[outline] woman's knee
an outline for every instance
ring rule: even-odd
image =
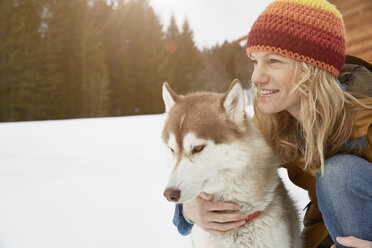
[[[318,201],[318,205],[328,230],[333,238],[339,235],[352,235],[365,238],[366,239],[371,238],[372,222],[364,216],[369,216],[372,210],[372,193],[370,189],[372,188],[372,164],[366,160],[353,155],[342,154],[331,157],[325,161],[325,166],[324,175],[318,174],[316,181],[316,190]]]
[[[371,175],[372,171],[372,165],[367,161],[357,156],[349,154],[339,154],[329,158],[325,161],[324,176],[319,172],[316,179],[316,188],[318,197],[336,196],[341,197],[355,186],[359,184],[361,179],[367,175]]]
[[[324,176],[319,172],[316,179],[316,188],[318,199],[320,201],[324,200],[328,201],[331,198],[335,198],[340,200],[349,193],[359,191],[359,187],[363,192],[363,184],[368,184],[372,183],[371,179],[372,173],[372,164],[360,157],[349,154],[339,154],[329,158],[325,161]]]
[[[341,155],[336,155],[325,160],[324,174],[323,175],[319,172],[316,179],[316,184],[317,190],[324,192],[333,193],[337,193],[329,191],[341,191],[342,193],[342,188],[347,184],[346,181],[350,179],[350,175],[353,173],[352,170],[351,161],[353,161],[355,156],[347,154],[339,154]]]

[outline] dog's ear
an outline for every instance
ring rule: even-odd
[[[162,88],[162,95],[165,106],[166,113],[168,113],[170,110],[172,108],[179,97],[176,93],[172,90],[167,82],[164,82]]]
[[[244,94],[243,89],[239,80],[235,79],[236,80],[233,80],[228,90],[222,99],[221,103],[229,119],[239,122],[243,121],[245,118],[245,105]]]

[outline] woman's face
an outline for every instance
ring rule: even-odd
[[[251,58],[254,65],[254,70],[252,76],[252,81],[257,89],[259,98],[257,107],[260,112],[264,114],[274,114],[286,110],[293,116],[298,119],[300,108],[300,95],[297,90],[291,93],[292,87],[292,80],[295,69],[295,63],[292,59],[275,54],[264,52],[251,52]]]

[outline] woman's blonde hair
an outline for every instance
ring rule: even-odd
[[[256,93],[254,106],[256,115],[261,129],[263,131],[266,138],[283,161],[284,162],[290,162],[297,158],[301,158],[305,165],[304,169],[315,174],[320,167],[323,173],[324,170],[324,159],[341,152],[359,153],[360,149],[351,148],[347,149],[343,146],[350,136],[353,128],[353,110],[345,105],[350,103],[354,107],[360,106],[358,100],[348,93],[343,91],[336,80],[335,76],[327,71],[304,62],[293,60],[295,64],[295,73],[292,81],[293,87],[292,92],[296,90],[301,93],[301,106],[298,121],[286,111],[273,114],[261,114],[257,108],[258,98]]]

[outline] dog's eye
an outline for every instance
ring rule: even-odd
[[[173,154],[174,152],[173,148],[169,147],[170,150]]]
[[[193,148],[191,153],[194,154],[198,153],[202,151],[204,149],[205,145],[200,145],[193,147]]]

